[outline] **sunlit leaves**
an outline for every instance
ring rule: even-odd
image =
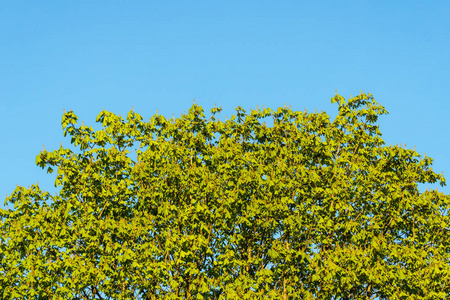
[[[327,114],[294,111],[288,107],[255,109],[248,112],[239,106],[229,120],[219,121],[220,108],[211,108],[211,116],[207,119],[202,108],[195,104],[182,117],[169,119],[157,114],[147,122],[132,110],[124,118],[107,111],[101,111],[96,120],[103,128],[96,131],[85,125],[77,126],[77,117],[71,110],[62,117],[64,135],[69,134],[76,151],[61,147],[51,152],[44,150],[36,158],[36,165],[57,172],[55,184],[61,190],[53,197],[35,185],[30,188],[19,187],[5,200],[15,208],[0,211],[0,290],[4,299],[281,299],[442,299],[450,295],[449,238],[449,196],[435,190],[419,193],[418,183],[445,183],[445,178],[431,170],[432,159],[400,146],[385,146],[376,121],[386,110],[369,95],[362,94],[347,100],[338,94],[331,100],[338,104],[338,114],[333,121]],[[269,118],[273,124],[264,123]]]

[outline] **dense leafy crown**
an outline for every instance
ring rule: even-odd
[[[332,100],[339,106],[338,116],[331,122],[327,113],[311,113],[294,111],[287,107],[247,111],[238,106],[232,119],[224,122],[215,118],[221,109],[213,108],[207,120],[202,108],[194,103],[187,114],[169,120],[160,115],[154,115],[148,123],[132,110],[126,119],[103,110],[97,119],[104,127],[96,132],[89,126],[77,126],[77,118],[72,111],[64,113],[62,121],[64,135],[69,134],[77,151],[62,147],[52,152],[42,151],[35,160],[40,167],[57,170],[55,185],[61,189],[54,197],[34,185],[30,188],[18,187],[5,201],[15,208],[1,210],[0,237],[0,298],[5,299],[190,299],[444,299],[450,296],[449,196],[434,190],[419,192],[418,183],[445,183],[444,177],[433,172],[430,158],[399,146],[385,146],[376,123],[378,116],[388,112],[369,95],[363,94],[347,100],[337,94]],[[273,119],[273,127],[260,122],[268,117]]]

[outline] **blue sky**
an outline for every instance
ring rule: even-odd
[[[403,144],[435,159],[434,169],[450,178],[449,141],[449,118],[450,104],[447,98],[450,84],[450,1],[263,1],[4,1],[0,10],[0,136],[2,143],[0,154],[2,169],[0,180],[0,195],[10,194],[17,184],[26,186],[39,182],[44,189],[54,191],[53,183],[54,177],[35,165],[35,158],[45,144],[47,150],[56,149],[60,144],[69,145],[69,138],[64,138],[60,123],[63,109],[74,111],[85,124],[93,124],[98,113],[104,109],[124,115],[132,108],[147,119],[157,111],[167,116],[178,116],[192,105],[193,99],[208,111],[216,103],[224,109],[223,115],[230,116],[238,105],[248,109],[263,105],[275,108],[285,103],[297,110],[323,110],[335,117],[338,107],[329,103],[336,90],[344,97],[359,94],[361,90],[374,96],[391,114],[380,118],[380,127],[387,144]]]

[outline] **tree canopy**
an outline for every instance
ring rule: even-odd
[[[332,122],[327,114],[295,111],[288,107],[255,109],[248,113],[240,106],[229,120],[219,121],[220,108],[214,107],[208,119],[202,107],[195,103],[182,117],[169,119],[156,113],[148,122],[131,110],[125,119],[108,111],[101,111],[96,121],[102,124],[101,131],[77,123],[77,116],[71,111],[64,113],[62,118],[63,136],[70,135],[74,150],[62,147],[51,152],[44,150],[36,157],[36,164],[50,172],[57,171],[55,185],[60,190],[54,195],[44,191],[36,184],[29,188],[17,187],[4,203],[14,207],[0,211],[0,294],[2,299],[328,299],[444,299],[450,296],[449,196],[435,189],[419,192],[419,183],[436,183],[445,186],[445,177],[432,170],[432,159],[406,147],[385,145],[377,124],[378,116],[388,113],[369,93],[347,99],[339,95],[332,98],[339,111]]]

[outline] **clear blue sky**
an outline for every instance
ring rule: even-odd
[[[70,138],[64,138],[60,123],[63,109],[72,110],[87,124],[92,124],[102,108],[124,116],[132,107],[147,119],[157,111],[167,116],[178,116],[192,105],[193,99],[208,111],[216,103],[224,108],[224,115],[230,115],[238,105],[248,109],[263,105],[275,108],[285,103],[297,110],[323,110],[335,117],[338,107],[329,103],[336,90],[345,97],[358,94],[361,90],[372,94],[391,113],[380,120],[381,131],[387,144],[401,143],[435,158],[434,170],[445,174],[450,181],[449,134],[450,40],[450,1],[250,1],[3,1],[0,10],[0,158],[2,166],[0,182],[1,205],[5,195],[12,192],[16,184],[27,186],[39,181],[42,188],[52,191],[54,177],[35,165],[35,158],[45,144],[46,150],[54,150],[61,143],[69,146]]]

